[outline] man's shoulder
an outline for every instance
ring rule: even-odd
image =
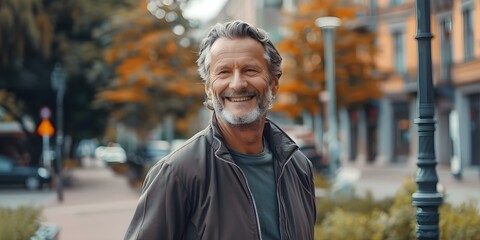
[[[311,168],[311,161],[306,157],[304,153],[299,150],[296,150],[292,158],[292,161],[297,168],[301,168],[306,170]]]
[[[210,149],[211,141],[208,129],[204,129],[196,134],[190,138],[184,143],[171,152],[164,160],[168,162],[173,164],[178,162],[187,161],[191,159],[197,158],[202,155],[199,153],[208,151]]]

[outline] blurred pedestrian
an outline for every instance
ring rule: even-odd
[[[311,163],[298,149],[297,145],[276,125],[266,117],[267,111],[271,106],[278,90],[282,59],[265,31],[241,21],[233,21],[213,26],[205,39],[201,42],[198,61],[199,73],[204,81],[207,98],[205,105],[214,112],[208,127],[191,138],[183,145],[155,165],[150,171],[145,181],[138,205],[124,239],[191,239],[226,240],[281,239],[304,240],[313,239],[313,232],[316,215],[314,189]]]

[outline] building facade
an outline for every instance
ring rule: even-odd
[[[431,2],[431,28],[433,36],[432,43],[432,78],[435,90],[435,117],[436,121],[435,142],[436,157],[439,164],[450,166],[455,158],[459,159],[464,167],[476,166],[480,165],[480,121],[479,114],[480,96],[480,10],[480,2],[473,0],[436,0]],[[383,97],[380,101],[379,116],[379,136],[378,154],[375,161],[379,163],[405,162],[415,164],[417,152],[417,129],[413,121],[416,117],[416,100],[418,60],[418,50],[416,36],[415,0],[379,0],[367,2],[376,5],[371,15],[376,19],[377,44],[380,51],[377,62],[380,69],[393,72],[382,85]]]

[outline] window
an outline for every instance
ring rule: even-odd
[[[377,0],[370,0],[370,14],[371,16],[375,16],[377,13]]]
[[[444,18],[440,21],[440,25],[441,33],[440,37],[441,45],[440,44],[441,50],[440,48],[441,54],[441,77],[448,80],[451,78],[451,74],[452,52],[452,45],[451,41],[452,25],[452,21],[450,16]]]
[[[477,94],[479,93],[469,96],[470,113],[471,139],[472,148],[471,149],[471,164],[476,166],[480,166],[480,148],[474,146],[479,146],[480,142],[480,94]]]
[[[394,62],[395,70],[400,74],[404,74],[405,72],[405,67],[404,58],[405,60],[404,53],[405,55],[404,46],[404,41],[403,32],[399,31],[395,31],[392,35],[394,44]]]
[[[473,27],[473,18],[472,9],[470,8],[464,8],[462,13],[463,19],[463,33],[464,55],[464,59],[465,61],[472,60],[474,57],[474,48]]]
[[[404,1],[402,0],[390,0],[390,6],[398,6],[402,4],[403,4]]]
[[[281,0],[263,0],[264,4],[264,6],[268,6],[279,7],[281,6],[283,1]]]

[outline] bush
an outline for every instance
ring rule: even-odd
[[[343,210],[347,212],[367,214],[371,213],[375,211],[380,211],[385,212],[392,206],[393,198],[386,198],[382,200],[378,201],[374,200],[372,193],[368,192],[364,197],[359,197],[354,192],[350,194],[337,194],[334,196],[322,198],[317,200],[317,223],[324,221],[326,217],[337,209]]]
[[[480,240],[480,223],[479,210],[474,202],[469,201],[464,203],[457,207],[453,207],[447,204],[443,205],[440,209],[440,222],[439,224],[441,232],[440,238],[443,240],[452,239],[463,239]]]
[[[412,195],[416,190],[416,186],[412,178],[406,178],[402,187],[397,192],[392,206],[388,210],[388,217],[385,222],[386,227],[385,228],[387,239],[404,240],[415,239],[416,215],[416,209],[412,205]]]
[[[16,240],[21,240],[30,239],[30,237],[34,235],[39,225],[41,218],[41,209],[32,207],[21,207],[14,209],[0,208],[0,233],[1,239]]]
[[[394,199],[390,198],[379,200],[375,200],[370,192],[361,198],[354,193],[350,194],[338,194],[333,196],[321,198],[317,200],[317,220],[315,228],[315,239],[351,239],[355,240],[372,239],[381,239],[404,240],[415,239],[416,217],[416,210],[412,203],[412,194],[416,191],[417,187],[412,178],[407,178],[401,189],[399,189]],[[475,203],[471,201],[455,207],[447,203],[442,204],[439,209],[440,219],[439,225],[440,229],[440,239],[465,239],[480,240],[480,215]]]
[[[383,212],[376,210],[371,213],[366,213],[348,212],[338,208],[327,216],[323,222],[315,230],[316,239],[340,239],[363,240],[381,240],[385,239],[384,232],[384,227],[383,220],[385,217]]]
[[[315,172],[314,171],[313,178],[314,184],[317,188],[321,188],[326,189],[330,188],[330,184],[328,180],[325,176],[320,174],[321,173]]]

